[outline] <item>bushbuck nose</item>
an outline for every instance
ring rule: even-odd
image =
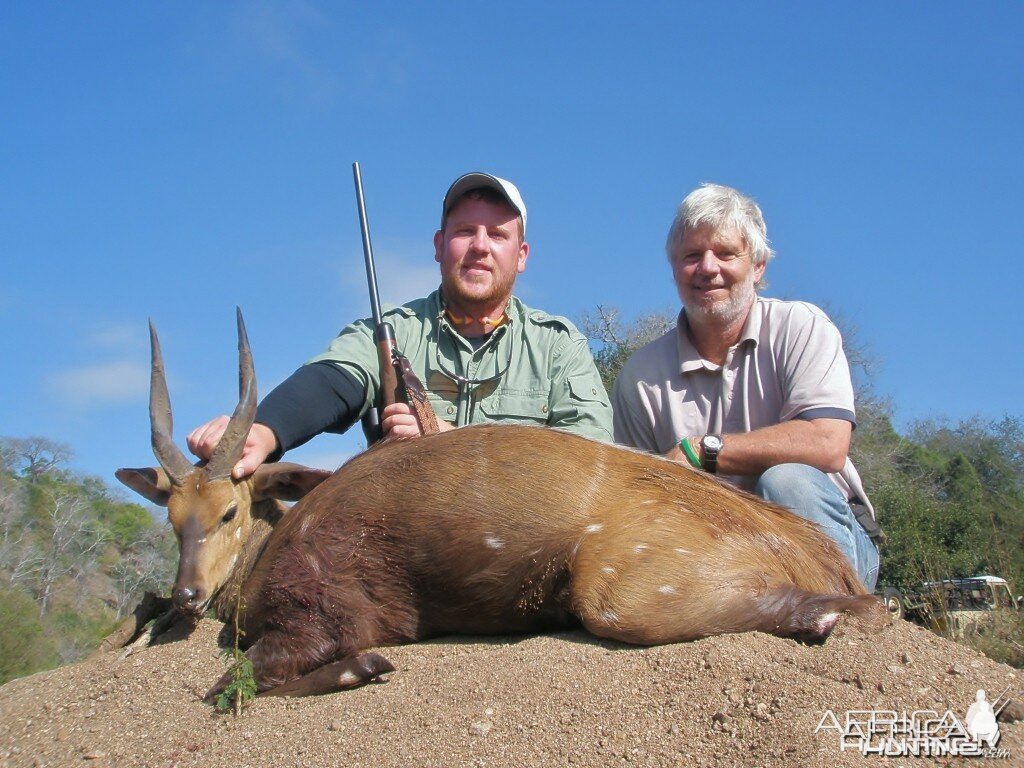
[[[174,590],[172,594],[172,600],[174,605],[178,610],[185,611],[194,605],[197,595],[194,589],[187,587],[181,587]]]

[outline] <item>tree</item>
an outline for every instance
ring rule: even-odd
[[[902,586],[918,586],[920,581],[991,573],[1004,576],[1019,586],[1024,578],[1024,560],[1019,543],[1024,539],[1024,498],[1019,460],[1024,442],[1019,418],[1007,417],[998,422],[986,422],[978,418],[964,420],[955,426],[940,418],[917,422],[910,430],[911,439],[902,438],[887,472],[882,475],[878,486],[870,489],[890,541],[882,553],[882,581]]]
[[[19,560],[19,553],[25,543],[27,528],[25,524],[26,494],[15,479],[0,474],[0,569],[12,569]]]
[[[65,490],[47,491],[48,500],[47,521],[45,533],[34,552],[20,562],[11,581],[24,581],[29,584],[38,603],[40,617],[45,616],[61,580],[67,577],[80,577],[91,570],[105,537],[87,513],[88,505],[81,496]]]
[[[5,475],[12,475],[16,474],[16,466],[18,458],[15,450],[9,438],[0,437],[0,474]]]
[[[69,445],[38,436],[32,436],[25,438],[0,438],[0,455],[3,459],[4,465],[19,468],[23,476],[37,484],[44,475],[54,472],[73,458],[73,452]]]
[[[173,576],[173,558],[168,556],[168,549],[173,549],[174,545],[166,528],[159,528],[154,525],[149,527],[136,541],[123,552],[121,558],[112,568],[110,573],[114,588],[114,606],[118,620],[125,615],[141,598],[145,591],[161,592],[168,584]]]
[[[641,347],[665,334],[676,322],[675,316],[667,312],[642,315],[627,324],[620,319],[620,313],[617,308],[598,304],[593,313],[586,313],[580,319],[580,330],[598,347],[594,353],[594,359],[606,390],[610,394],[616,378],[624,365],[632,354]]]

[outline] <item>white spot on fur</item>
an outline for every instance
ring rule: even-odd
[[[240,541],[242,534],[241,528],[237,528],[235,534],[235,539]]]
[[[586,527],[585,532],[589,534],[599,533],[603,529],[604,525],[599,523],[595,523],[590,525]]]
[[[232,572],[236,563],[238,559],[238,554],[235,554],[232,558],[229,564],[228,569],[228,573]]]
[[[502,549],[505,545],[504,541],[499,538],[492,536],[487,535],[484,540],[487,546],[493,549]]]
[[[204,537],[196,541],[197,544],[202,544],[206,543],[207,539],[208,538]]]
[[[601,571],[605,573],[610,575],[614,575],[616,572],[615,568],[609,566],[601,567]]]
[[[681,555],[690,554],[690,551],[680,547],[677,547],[673,550],[677,553]]]
[[[611,611],[604,611],[601,615],[601,617],[607,624],[612,625],[618,623],[618,618],[617,614]]]
[[[649,549],[649,545],[645,543],[641,543],[635,546],[635,550],[638,554],[646,551]]]
[[[361,682],[361,678],[356,674],[350,671],[346,671],[338,677],[337,683],[341,686],[350,686],[355,685]]]
[[[676,591],[674,587],[668,584],[666,584],[659,587],[658,592],[665,594],[674,594]]]

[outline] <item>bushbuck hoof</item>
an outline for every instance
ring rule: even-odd
[[[264,696],[303,696],[324,694],[361,686],[377,679],[381,675],[394,671],[394,666],[384,657],[376,653],[365,653],[328,664],[314,671],[260,694]]]
[[[203,697],[203,703],[212,704],[215,702],[217,696],[225,690],[231,681],[231,673],[229,672],[221,676],[221,678],[209,690]]]

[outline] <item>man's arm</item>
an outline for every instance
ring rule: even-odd
[[[551,416],[547,426],[561,429],[604,442],[612,443],[612,416],[611,405],[585,338],[576,331],[556,352],[557,373],[552,382]]]
[[[839,472],[844,467],[849,450],[853,425],[849,420],[829,418],[797,419],[743,433],[723,435],[723,447],[718,456],[717,473],[728,475],[759,475],[772,466],[784,463],[798,463],[812,466],[826,473]],[[668,458],[688,464],[687,455],[676,445],[664,455]],[[704,458],[699,445],[702,435],[687,436],[700,458]]]
[[[821,310],[808,304],[797,302],[783,306],[789,311],[780,321],[780,331],[772,340],[772,353],[776,360],[784,396],[778,424],[755,429],[748,433],[723,435],[723,446],[718,458],[718,473],[734,475],[759,475],[771,466],[784,463],[798,463],[808,465],[827,473],[840,472],[846,464],[854,422],[852,382],[839,331]],[[700,442],[701,435],[687,435],[693,446]]]
[[[316,435],[326,431],[344,432],[359,418],[365,399],[365,386],[350,372],[330,363],[313,363],[300,368],[271,392],[258,407],[255,422],[247,438],[243,454],[232,473],[237,478],[248,476],[266,461],[277,461],[285,451],[303,444]],[[198,457],[208,459],[222,436],[229,420],[228,416],[221,416],[193,430],[187,438],[189,449]]]

